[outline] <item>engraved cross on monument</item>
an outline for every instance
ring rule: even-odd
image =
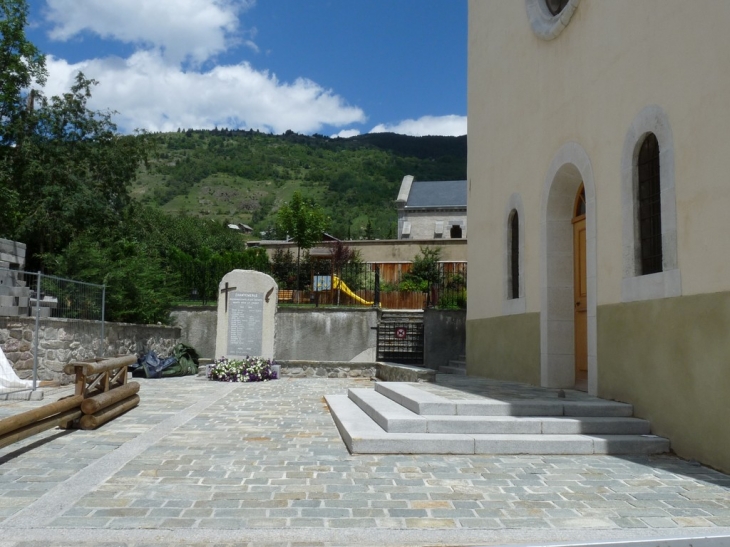
[[[216,345],[216,358],[225,357],[231,359],[255,356],[274,359],[274,334],[277,299],[269,297],[279,289],[274,279],[264,273],[248,270],[234,270],[224,276],[219,285]]]

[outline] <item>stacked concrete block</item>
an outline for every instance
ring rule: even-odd
[[[22,278],[19,270],[23,269],[25,262],[26,247],[24,244],[0,238],[0,316],[28,316],[30,306],[30,289]]]

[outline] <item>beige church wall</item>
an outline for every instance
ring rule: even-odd
[[[575,141],[587,153],[596,184],[597,305],[620,303],[623,272],[621,169],[624,140],[638,113],[647,106],[659,105],[669,121],[673,141],[676,194],[677,251],[683,296],[730,290],[730,279],[726,274],[730,239],[719,234],[730,233],[730,217],[725,213],[730,202],[730,187],[727,183],[730,158],[724,150],[726,128],[730,126],[730,71],[724,70],[726,53],[730,48],[730,2],[666,0],[581,0],[568,26],[553,41],[546,41],[533,34],[523,1],[471,0],[469,6],[469,223],[470,239],[468,258],[471,271],[469,286],[469,320],[497,317],[503,314],[504,284],[505,207],[513,193],[519,193],[525,210],[524,280],[526,312],[540,312],[540,290],[542,190],[550,163],[564,144]]]
[[[598,307],[599,396],[633,404],[636,416],[650,420],[653,433],[670,439],[674,451],[681,457],[697,460],[724,471],[730,471],[730,437],[727,430],[730,417],[730,335],[730,292],[717,293],[602,306]]]
[[[496,379],[539,384],[540,380],[540,316],[536,313],[531,313],[486,319],[468,320],[466,324],[467,372],[469,376],[478,376]]]

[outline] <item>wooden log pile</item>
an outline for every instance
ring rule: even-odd
[[[111,359],[99,360],[88,362],[72,362],[64,367],[64,373],[69,374],[75,374],[75,395],[84,397],[79,407],[84,416],[70,426],[86,430],[95,429],[138,405],[140,400],[137,394],[140,386],[138,382],[127,382],[128,366],[136,362],[136,356],[130,355]]]
[[[140,386],[138,382],[127,382],[128,366],[136,361],[136,357],[132,355],[123,357],[85,362],[72,362],[63,369],[66,374],[76,374],[75,394],[60,400],[26,412],[0,420],[0,448],[4,447],[53,427],[90,429],[95,429],[138,405],[140,400],[138,393]]]

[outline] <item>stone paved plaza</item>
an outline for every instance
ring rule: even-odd
[[[499,544],[730,535],[730,477],[697,464],[666,455],[654,457],[563,456],[486,456],[350,455],[341,440],[322,396],[346,391],[347,387],[368,387],[370,380],[328,379],[289,379],[257,384],[222,384],[189,377],[158,380],[141,380],[141,406],[96,431],[50,431],[0,450],[0,546],[61,545],[259,544],[346,545]],[[40,404],[27,401],[0,402],[0,415],[10,415]],[[45,402],[52,402],[65,391],[46,392]]]

